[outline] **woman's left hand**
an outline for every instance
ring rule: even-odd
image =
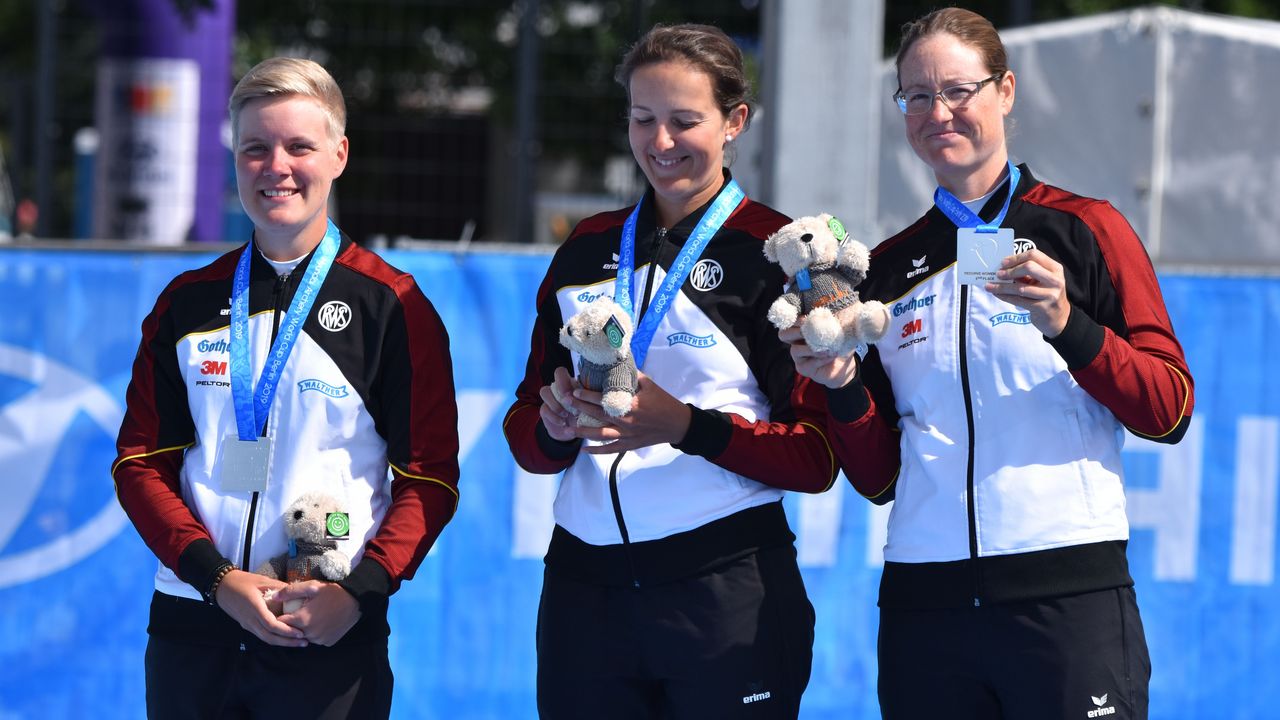
[[[1047,338],[1054,338],[1062,332],[1066,325],[1071,309],[1067,296],[1063,266],[1037,249],[1027,251],[1004,258],[997,273],[997,278],[1003,282],[986,283],[985,290],[1014,305],[1029,311],[1031,323]]]
[[[292,584],[278,592],[274,598],[283,603],[292,600],[303,600],[302,607],[279,617],[280,621],[302,631],[309,642],[330,647],[343,637],[361,617],[361,612],[355,598],[337,583],[312,580]]]
[[[641,371],[639,375],[638,389],[633,399],[631,411],[625,416],[616,418],[607,414],[601,406],[601,392],[582,389],[575,390],[574,397],[582,402],[575,403],[578,410],[607,424],[603,427],[577,427],[578,436],[588,440],[600,441],[605,444],[584,446],[583,451],[592,454],[609,454],[666,443],[675,444],[683,440],[691,422],[692,413],[689,407],[668,393]]]

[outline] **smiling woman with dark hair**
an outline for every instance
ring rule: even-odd
[[[556,525],[547,555],[537,634],[539,712],[545,718],[795,718],[811,667],[814,617],[797,565],[794,540],[780,502],[785,490],[819,492],[832,485],[837,467],[821,430],[822,390],[797,377],[786,348],[766,320],[766,310],[783,289],[784,277],[763,255],[763,241],[788,218],[748,198],[724,166],[725,151],[747,127],[751,112],[740,50],[718,29],[699,25],[655,26],[625,56],[616,76],[629,92],[628,131],[632,152],[650,187],[637,205],[583,220],[558,251],[540,291],[527,371],[503,427],[518,464],[534,473],[564,473],[554,507]],[[638,320],[631,348],[641,371],[630,413],[616,419],[601,410],[601,392],[583,388],[571,377],[576,358],[555,341],[564,321],[601,294],[611,295]],[[579,412],[597,419],[604,427],[584,427],[575,422]]]

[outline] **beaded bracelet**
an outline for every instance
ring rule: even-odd
[[[208,587],[203,594],[206,601],[211,604],[216,604],[216,592],[222,581],[235,567],[231,562],[223,562],[215,571]]]

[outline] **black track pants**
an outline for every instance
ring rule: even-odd
[[[1033,718],[1037,720],[1147,720],[1150,660],[1132,586],[1065,597],[960,609],[926,610],[882,609],[879,639],[879,696],[884,720],[909,720],[943,718],[950,720],[1019,720]]]
[[[246,642],[245,649],[183,643],[151,636],[145,655],[148,718],[171,720],[279,720],[285,718],[346,719],[387,718],[390,712],[393,678],[388,659],[386,643],[339,644],[334,647],[281,648]]]
[[[811,669],[814,617],[797,565],[793,545],[759,551],[702,575],[640,588],[604,586],[579,582],[547,570],[538,618],[538,710],[543,719],[607,718],[617,720],[661,718],[668,719],[795,718]]]

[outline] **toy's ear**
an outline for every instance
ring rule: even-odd
[[[623,345],[626,333],[622,325],[614,315],[610,315],[603,328],[604,333],[611,347],[615,349],[620,349]]]
[[[777,242],[775,234],[766,239],[763,249],[764,254],[767,260],[776,263],[778,262],[776,251]]]

